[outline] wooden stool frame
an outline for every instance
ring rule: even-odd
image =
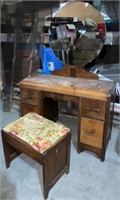
[[[2,137],[4,153],[5,158],[6,168],[9,168],[10,166],[11,161],[16,158],[16,157],[22,153],[26,154],[28,156],[39,163],[43,168],[43,194],[45,200],[46,198],[47,200],[49,191],[61,177],[64,173],[68,174],[69,173],[70,159],[70,140],[71,136],[70,132],[69,132],[58,141],[50,148],[42,154],[37,151],[31,146],[22,140],[15,136],[10,133],[6,132],[2,130],[1,133],[2,133]]]

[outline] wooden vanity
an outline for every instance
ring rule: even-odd
[[[78,153],[82,152],[83,150],[87,150],[94,153],[104,162],[106,149],[109,140],[111,136],[112,123],[114,102],[114,89],[115,87],[113,82],[94,80],[79,78],[66,77],[53,75],[40,74],[36,74],[36,73],[31,76],[22,80],[20,83],[21,103],[21,114],[22,116],[29,112],[35,112],[41,115],[54,121],[58,120],[58,101],[70,101],[75,103],[78,108],[78,128],[77,149]]]

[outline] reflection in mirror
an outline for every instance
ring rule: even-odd
[[[75,2],[73,3],[68,3],[56,13],[51,23],[49,31],[49,44],[52,49],[56,55],[60,60],[66,64],[75,65],[84,65],[92,61],[101,51],[104,44],[106,29],[104,21],[102,16],[99,11],[96,10],[93,6],[88,3],[82,2]]]

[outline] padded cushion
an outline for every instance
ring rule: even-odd
[[[70,129],[61,124],[57,123],[54,122],[45,118],[44,117],[32,112],[7,125],[3,128],[3,131],[10,133],[17,137],[26,142],[30,145],[35,149],[41,153],[45,152],[45,151],[53,145],[62,137],[69,132],[70,132]]]

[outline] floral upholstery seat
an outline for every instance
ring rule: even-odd
[[[54,122],[45,118],[44,117],[32,112],[30,113],[29,113],[15,121],[7,125],[3,128],[4,131],[14,135],[30,145],[39,152],[42,153],[44,152],[53,145],[61,138],[70,131],[70,129],[61,124],[57,123]]]

